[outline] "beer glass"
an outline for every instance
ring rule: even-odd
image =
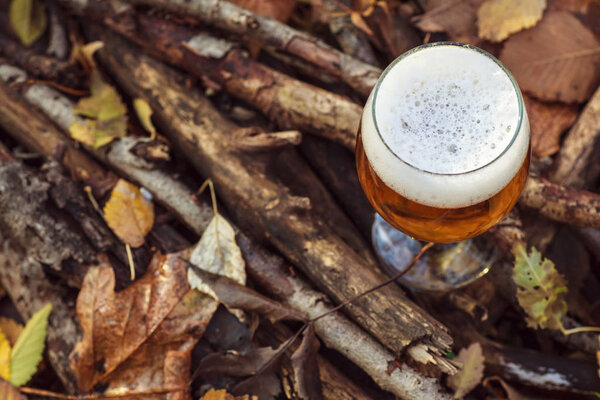
[[[493,246],[480,243],[482,239],[468,240],[486,231],[506,216],[517,201],[527,177],[530,158],[530,139],[529,124],[520,89],[509,71],[493,56],[474,46],[450,42],[438,42],[417,47],[400,56],[381,75],[364,108],[357,138],[356,159],[359,178],[365,194],[377,212],[373,230],[374,247],[385,269],[392,275],[403,270],[422,246],[419,240],[437,243],[401,280],[405,285],[428,290],[447,290],[465,285],[487,272],[497,256]]]

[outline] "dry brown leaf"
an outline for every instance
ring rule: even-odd
[[[143,245],[145,236],[152,228],[154,221],[154,210],[152,202],[142,194],[138,187],[120,178],[112,192],[109,200],[104,207],[105,218],[109,226],[118,237],[124,242],[135,248]]]
[[[317,358],[318,351],[320,344],[315,334],[314,325],[310,324],[306,329],[301,344],[293,354],[291,360],[294,371],[296,391],[300,399],[309,400],[319,400],[323,399],[322,389]]]
[[[448,386],[455,390],[454,398],[462,398],[478,385],[481,381],[483,377],[484,365],[484,359],[481,346],[478,342],[474,342],[467,348],[460,349],[458,356],[453,360],[463,364],[462,368],[454,375],[453,375],[448,378]]]
[[[550,11],[566,11],[579,14],[584,14],[588,12],[590,5],[594,3],[597,0],[549,0],[547,10]]]
[[[497,376],[491,376],[493,377],[488,377],[483,380],[483,386],[487,388],[494,388],[494,384],[499,384],[504,392],[506,396],[507,400],[541,400],[541,399],[529,397],[522,394],[506,383],[504,380]]]
[[[90,391],[98,384],[107,385],[107,393],[119,393],[154,389],[188,387],[190,376],[190,352],[203,333],[212,315],[217,307],[217,303],[209,297],[191,289],[188,284],[186,263],[181,259],[189,256],[189,252],[154,256],[145,275],[121,292],[114,293],[115,278],[111,267],[105,265],[91,268],[87,274],[77,300],[76,312],[84,336],[71,353],[71,367],[77,377],[78,388],[85,393]],[[187,392],[171,392],[169,399],[189,399]]]
[[[202,400],[250,400],[250,397],[248,395],[235,397],[232,395],[228,393],[224,389],[220,390],[211,389],[211,390],[204,395],[201,399]]]
[[[561,103],[547,103],[538,101],[528,96],[524,96],[525,104],[530,123],[532,152],[537,157],[543,157],[555,154],[560,148],[560,140],[562,133],[570,127],[575,121],[578,115],[578,108],[573,105],[569,105]]]
[[[515,34],[507,40],[499,58],[514,75],[523,90],[542,100],[582,103],[590,97],[600,81],[600,43],[595,37],[578,19],[568,12],[549,12],[534,28]]]
[[[508,37],[512,34],[535,25],[542,17],[543,12],[546,7],[546,0],[530,0],[526,1],[518,0],[486,0],[480,7],[478,11],[478,30],[480,38],[496,42],[500,42]]]
[[[4,317],[0,317],[0,329],[4,334],[8,340],[11,346],[12,346],[16,343],[17,339],[23,330],[23,325],[19,323],[12,319]]]
[[[5,400],[25,400],[25,396],[22,395],[18,389],[6,381],[0,378],[0,399]]]
[[[296,6],[296,0],[230,0],[230,2],[258,14],[284,22],[286,22],[292,14]]]
[[[465,42],[473,44],[477,44],[478,41],[476,29],[476,23],[477,11],[484,0],[432,0],[427,2],[426,13],[412,18],[418,28],[426,32],[446,32],[452,40]]]

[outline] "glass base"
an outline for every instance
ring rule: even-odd
[[[433,247],[426,252],[413,268],[397,281],[401,284],[415,289],[431,291],[446,291],[459,288],[472,282],[487,273],[495,261],[501,258],[496,246],[492,246],[480,237],[467,240],[455,243],[441,244],[436,243]],[[375,251],[385,272],[393,276],[406,268],[422,247],[422,243],[399,231],[386,222],[380,215],[376,214],[372,230],[372,238]]]

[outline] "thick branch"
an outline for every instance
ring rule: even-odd
[[[294,55],[311,63],[329,73],[340,78],[347,84],[366,97],[381,73],[380,69],[356,59],[333,48],[308,34],[296,30],[273,19],[261,16],[239,7],[225,1],[205,0],[193,0],[189,1],[181,0],[130,0],[131,3],[147,5],[195,17],[207,24],[215,26],[234,34],[246,36],[267,46],[271,46]]]
[[[183,185],[145,161],[132,154],[131,150],[137,141],[131,138],[123,138],[111,145],[106,153],[100,151],[94,152],[115,170],[149,190],[158,201],[171,210],[191,229],[200,236],[212,217],[213,210],[208,204],[194,201],[192,192]],[[363,331],[359,329],[338,312],[331,316],[328,324],[321,323],[320,336],[329,346],[343,353],[352,360],[356,361],[376,382],[381,382],[387,390],[397,395],[413,392],[416,380],[427,382],[425,390],[435,393],[443,393],[439,385],[406,366],[390,375],[387,370],[387,361],[395,357]],[[247,267],[250,274],[257,280],[264,282],[271,282],[270,292],[281,298],[298,298],[293,307],[307,313],[315,303],[321,303],[325,298],[324,294],[308,289],[308,285],[299,278],[288,275],[281,269],[284,265],[282,258],[270,255],[242,234],[238,232],[238,239],[248,263]],[[26,98],[46,112],[54,122],[61,126],[68,126],[74,116],[65,98],[51,89],[41,86],[34,86],[25,93]],[[363,358],[364,353],[370,354],[370,358]]]
[[[581,227],[587,227],[600,228],[600,195],[585,191],[582,191],[559,185],[553,183],[540,177],[530,176],[528,179],[520,200],[520,204],[537,209],[542,215],[553,220]]]
[[[373,286],[385,279],[382,273],[369,265],[312,214],[294,206],[286,188],[259,172],[262,168],[239,154],[231,152],[224,144],[227,134],[236,130],[236,126],[223,119],[207,100],[195,91],[181,85],[182,77],[136,50],[104,36],[107,51],[101,50],[101,56],[117,81],[133,97],[143,97],[151,104],[159,123],[203,175],[212,177],[230,211],[242,227],[267,240],[280,251],[337,301],[342,301]],[[427,341],[441,352],[446,351],[451,341],[444,328],[406,298],[398,287],[389,286],[360,300],[348,308],[348,312],[364,327],[398,355],[410,343],[421,340]]]

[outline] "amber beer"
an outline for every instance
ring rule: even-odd
[[[517,201],[526,180],[530,158],[530,140],[529,125],[518,86],[510,74],[495,58],[479,49],[464,45],[442,43],[418,48],[397,60],[384,72],[365,106],[358,134],[356,156],[359,178],[366,196],[380,215],[396,228],[417,239],[436,242],[453,242],[473,237],[485,231],[505,217]]]

